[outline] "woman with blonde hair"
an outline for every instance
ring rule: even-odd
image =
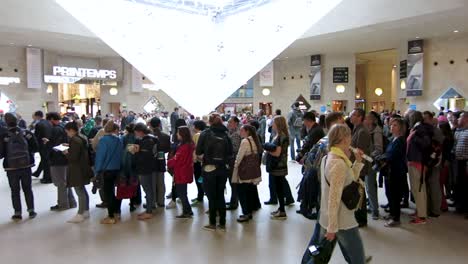
[[[272,129],[277,134],[273,140],[273,147],[270,143],[265,145],[265,149],[267,152],[267,172],[269,172],[270,176],[269,178],[274,184],[279,202],[279,206],[278,210],[271,213],[272,219],[283,220],[287,218],[285,211],[285,197],[286,175],[288,174],[287,159],[287,153],[289,145],[289,136],[287,124],[285,118],[281,116],[276,116],[273,121]]]
[[[320,233],[320,237],[324,237],[329,241],[334,241],[336,239],[347,262],[353,264],[362,264],[366,263],[363,244],[359,231],[358,224],[354,216],[354,210],[360,206],[358,204],[355,208],[349,209],[349,203],[345,204],[343,201],[343,190],[349,185],[355,181],[359,181],[360,172],[364,165],[362,162],[362,151],[358,150],[354,153],[355,159],[354,165],[350,160],[351,130],[347,125],[339,124],[335,124],[330,130],[328,134],[329,142],[329,154],[324,159],[322,163],[321,184],[321,204],[319,221],[321,228]],[[359,184],[364,184],[360,181]]]

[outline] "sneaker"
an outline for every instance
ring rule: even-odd
[[[176,208],[176,203],[173,201],[171,201],[167,204],[166,209],[172,209]]]
[[[112,225],[117,223],[116,219],[114,218],[107,217],[103,219],[100,222],[101,224]]]
[[[30,211],[29,213],[29,217],[30,219],[34,219],[37,215],[38,214],[34,211]]]
[[[68,223],[80,223],[84,221],[85,219],[83,215],[79,214],[76,215],[71,219],[66,222]]]
[[[269,214],[273,216],[274,215],[275,215],[280,211],[278,210],[274,211]]]
[[[218,228],[216,229],[222,232],[226,232],[226,228],[225,225],[219,225],[215,228]]]
[[[68,209],[69,208],[65,208],[58,205],[54,205],[56,206],[51,206],[50,209],[52,211],[63,211]]]
[[[426,222],[426,219],[417,217],[411,221],[409,222],[412,224],[426,224],[427,220]]]
[[[273,201],[270,200],[263,203],[266,205],[277,205],[277,201]]]
[[[98,208],[102,208],[101,209],[107,208],[107,204],[103,202],[99,204],[96,204],[97,209]]]
[[[86,219],[90,218],[90,214],[89,211],[84,211],[84,213],[82,214],[85,219]]]
[[[392,227],[396,227],[401,225],[401,222],[399,221],[394,221],[392,218],[391,220],[387,221],[384,226],[387,227],[391,228]]]
[[[140,213],[137,218],[139,220],[143,220],[141,221],[152,219],[153,217],[153,215],[149,213],[145,212],[144,213]]]
[[[216,226],[214,225],[206,225],[202,228],[205,230],[210,231],[216,231]]]
[[[13,215],[11,218],[13,221],[18,221],[22,220],[22,215],[18,214]]]
[[[242,223],[247,222],[252,219],[252,215],[242,215],[238,217],[237,222]]]
[[[192,218],[191,214],[182,214],[175,217],[178,219],[188,219]]]
[[[279,212],[278,210],[278,212],[270,217],[274,220],[286,220],[287,218],[287,216],[285,212]]]

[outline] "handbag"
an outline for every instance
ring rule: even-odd
[[[336,240],[332,241],[328,241],[327,239],[323,238],[322,237],[321,242],[319,242],[317,246],[315,244],[310,247],[309,247],[308,251],[311,257],[310,257],[314,264],[325,264],[329,263],[330,259],[331,259],[334,248],[336,244]],[[306,263],[310,263],[310,260],[309,262]]]
[[[261,172],[259,156],[258,154],[253,152],[253,148],[250,139],[247,139],[250,145],[251,153],[252,154],[244,156],[239,165],[238,172],[239,178],[242,180],[250,180],[255,179],[261,177]]]
[[[129,199],[134,197],[136,193],[138,185],[138,181],[136,180],[120,180],[117,186],[117,191],[116,198],[120,200],[125,199]]]
[[[352,182],[343,188],[341,200],[346,207],[350,210],[354,210],[359,207],[363,199],[364,195],[364,187],[357,181],[353,180]],[[330,184],[325,174],[323,174],[328,186],[330,186]],[[324,173],[324,166],[321,168],[323,169],[322,173]],[[327,157],[326,156],[325,159],[325,163],[327,159]]]

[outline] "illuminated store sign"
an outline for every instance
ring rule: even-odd
[[[56,76],[77,77],[82,78],[107,79],[116,79],[117,75],[115,70],[97,69],[81,68],[69,67],[57,66],[53,66],[53,75]]]
[[[0,85],[7,85],[15,83],[18,84],[20,83],[20,78],[16,77],[0,77]]]

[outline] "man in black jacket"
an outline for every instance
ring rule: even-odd
[[[32,175],[38,178],[43,170],[43,177],[40,182],[46,184],[52,183],[50,172],[49,155],[49,151],[44,142],[44,138],[50,140],[51,136],[52,126],[48,121],[44,119],[44,113],[41,111],[36,111],[33,117],[37,122],[34,130],[34,134],[39,145],[39,152],[41,159],[38,167]]]
[[[8,129],[2,128],[0,132],[0,158],[4,158],[3,165],[7,175],[10,187],[13,207],[15,211],[12,217],[13,220],[18,221],[22,219],[22,213],[20,193],[21,187],[23,190],[30,218],[35,218],[37,215],[34,210],[34,199],[31,184],[31,179],[32,173],[31,169],[34,165],[34,154],[37,150],[37,143],[32,133],[17,127],[17,119],[15,115],[11,113],[5,113],[5,121]],[[11,140],[20,140],[14,144]],[[18,144],[18,142],[22,142],[24,144]]]
[[[228,134],[228,129],[223,125],[221,117],[217,114],[211,114],[209,120],[210,128],[201,133],[196,149],[196,156],[203,156],[203,166],[202,171],[204,183],[204,189],[206,192],[209,202],[209,224],[203,228],[214,232],[217,228],[225,232],[226,216],[226,208],[225,204],[224,191],[228,175],[228,164],[233,154],[232,144]],[[219,225],[216,227],[216,217],[219,213]]]
[[[61,125],[61,119],[59,114],[55,112],[47,113],[47,120],[53,125],[50,140],[46,139],[44,141],[49,149],[50,153],[50,170],[52,181],[57,188],[57,205],[51,207],[51,211],[59,211],[77,207],[77,205],[72,189],[67,187],[68,162],[65,155],[59,151],[53,150],[53,148],[59,145],[68,143],[67,135],[64,129]]]
[[[316,117],[314,113],[312,112],[308,112],[306,113],[305,113],[303,118],[304,122],[304,126],[303,128],[305,136],[304,138],[304,142],[302,147],[296,158],[296,161],[301,161],[305,154],[310,151],[315,144],[322,138],[326,135],[325,134],[322,127],[317,124],[316,121]]]
[[[150,121],[150,125],[154,136],[158,138],[159,143],[158,148],[158,161],[159,165],[158,170],[156,173],[156,178],[155,185],[154,189],[156,198],[155,199],[158,207],[164,207],[165,183],[164,179],[164,175],[166,171],[166,160],[165,156],[170,150],[171,144],[170,140],[170,136],[162,131],[162,127],[161,120],[157,117],[153,117]]]

